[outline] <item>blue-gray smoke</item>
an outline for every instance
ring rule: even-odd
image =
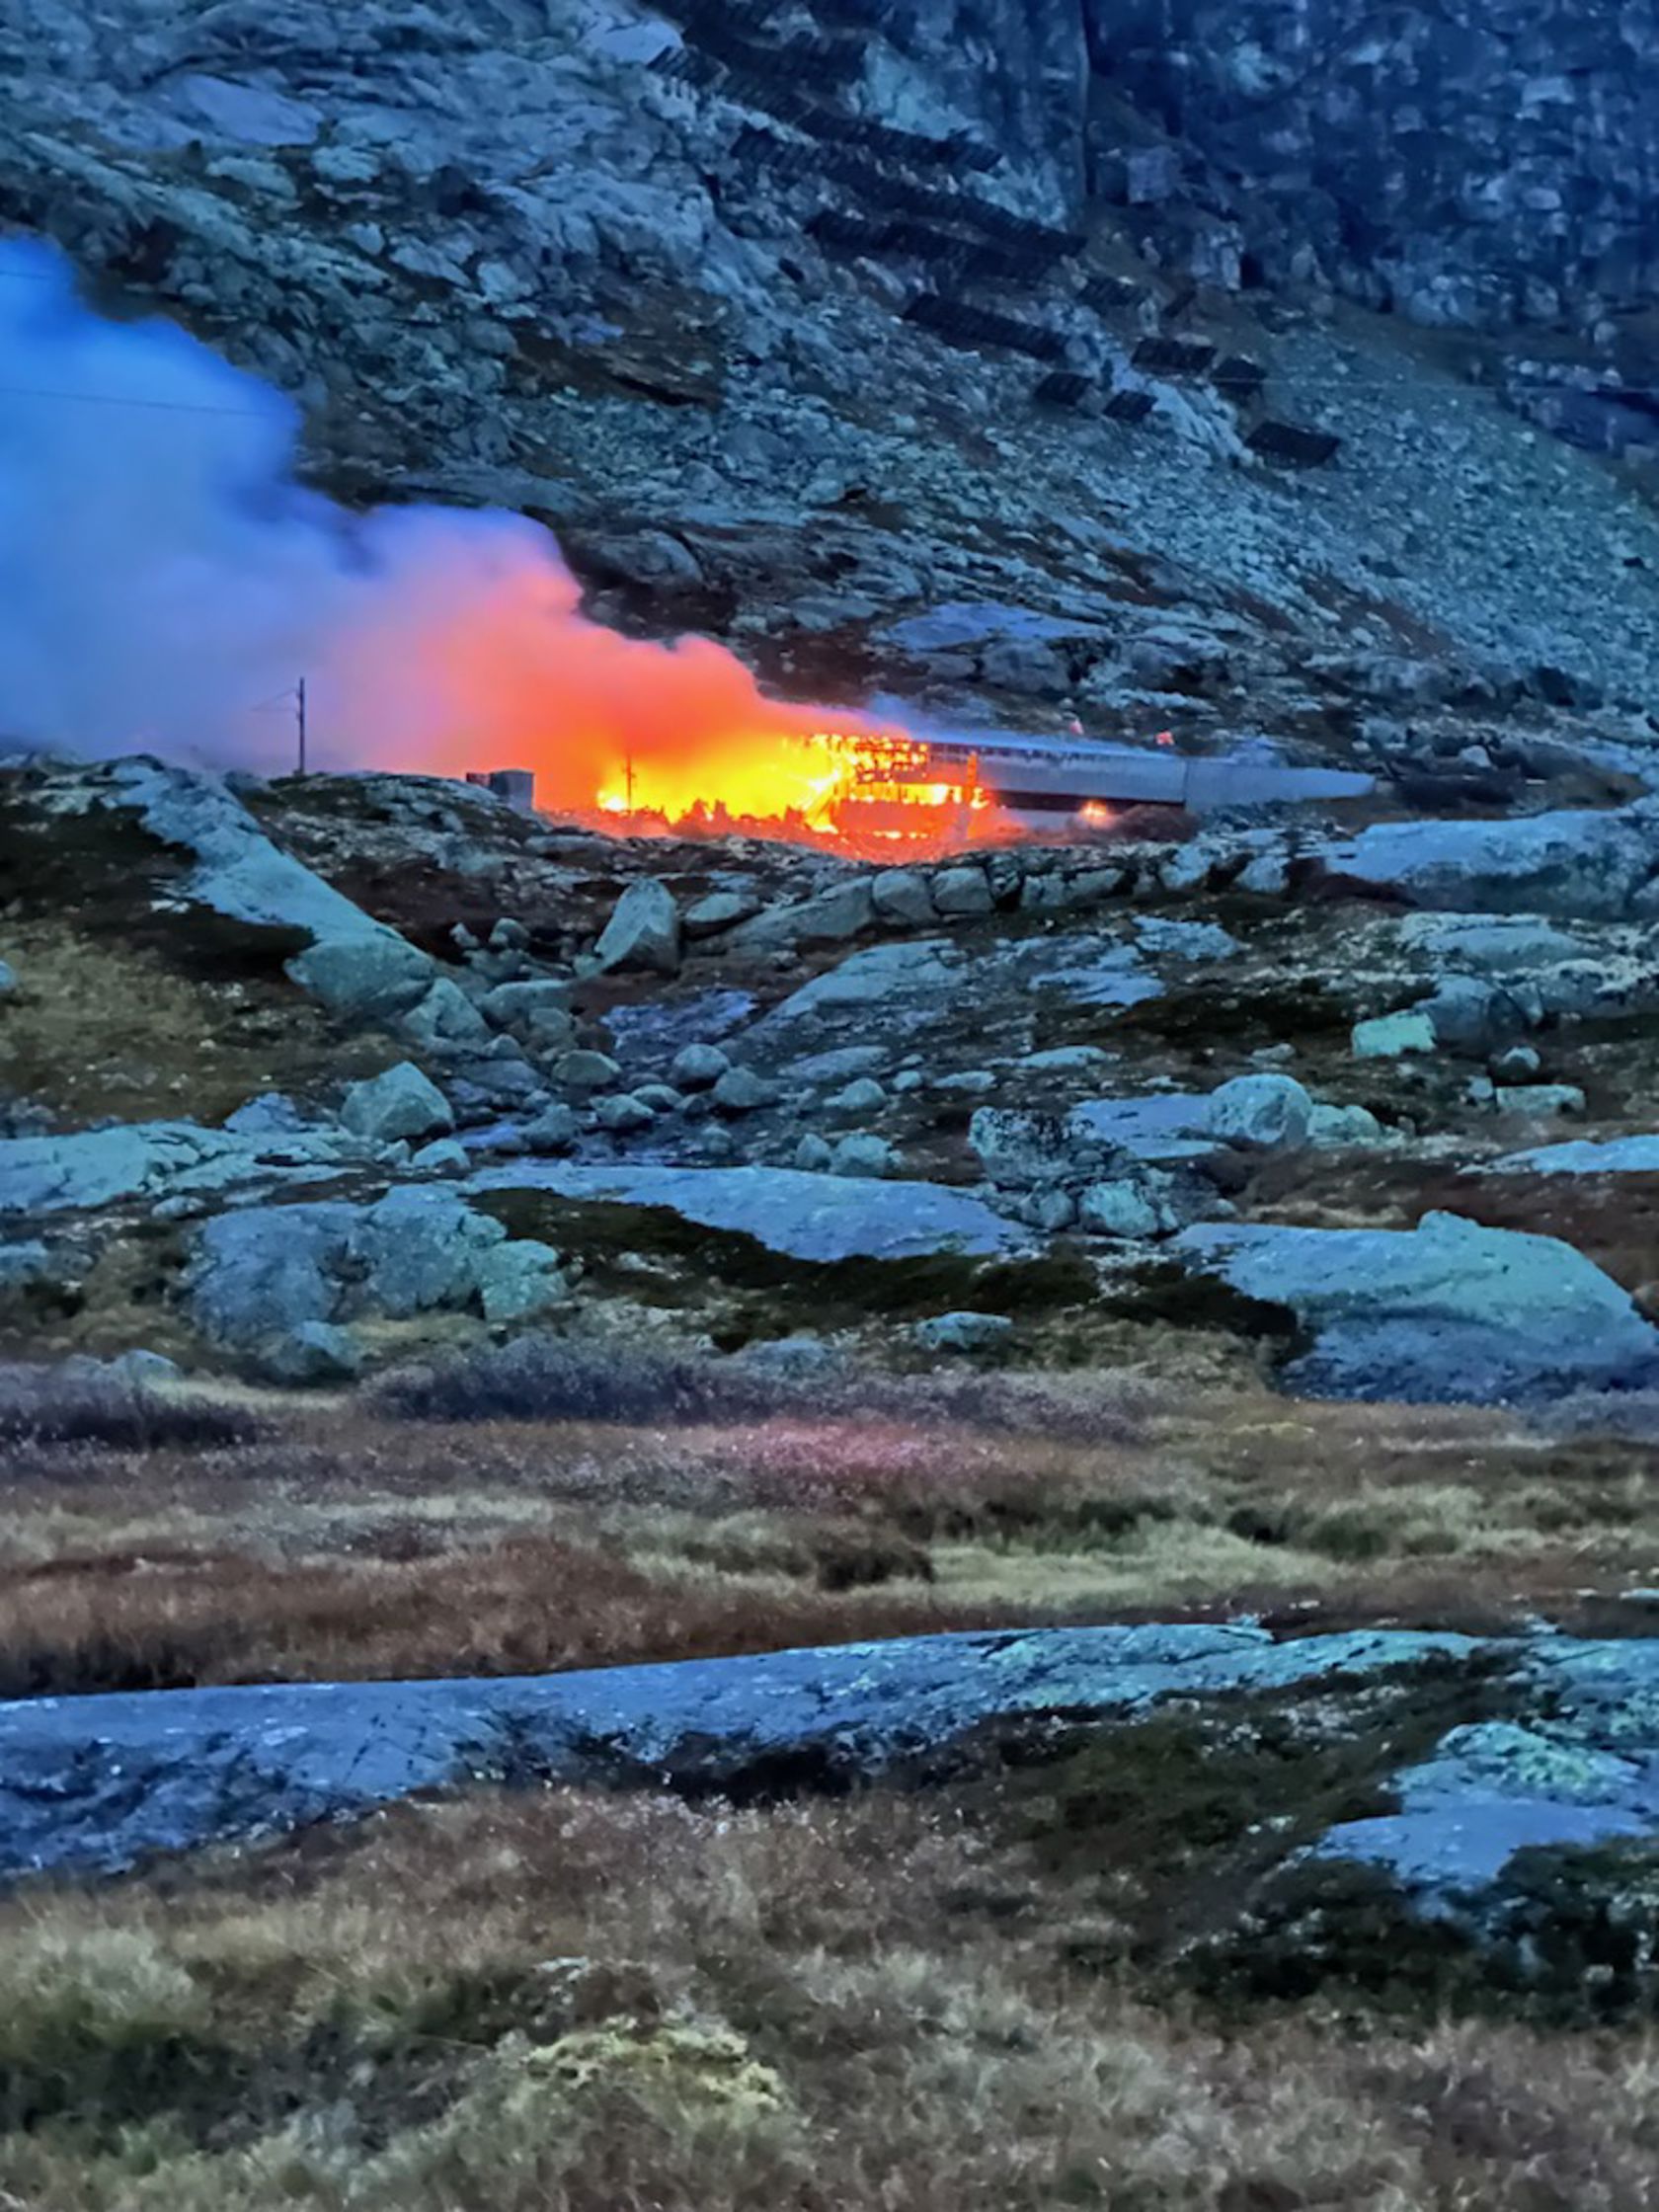
[[[297,413],[286,399],[163,321],[109,323],[80,303],[63,257],[34,242],[0,238],[0,744],[103,754],[144,750],[220,765],[289,766],[295,741],[290,699],[298,676],[308,676],[318,743],[330,766],[429,757],[457,742],[450,707],[409,685],[367,678],[358,647],[372,638],[376,671],[396,670],[398,628],[513,575],[520,603],[542,608],[552,626],[569,618],[578,594],[546,535],[519,518],[401,508],[359,521],[292,481]]]

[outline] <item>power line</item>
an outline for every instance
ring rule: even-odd
[[[265,419],[261,410],[162,400],[0,384],[1,395],[138,409],[260,420]]]

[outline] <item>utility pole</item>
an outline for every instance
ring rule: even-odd
[[[629,816],[634,812],[634,767],[631,750],[625,756],[625,778],[626,806]]]
[[[307,692],[306,679],[303,675],[298,679],[295,693],[297,740],[298,773],[303,777],[307,771]]]

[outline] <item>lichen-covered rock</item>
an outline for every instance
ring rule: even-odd
[[[1348,842],[1324,847],[1318,856],[1330,873],[1404,896],[1419,906],[1474,913],[1618,920],[1659,914],[1654,879],[1659,863],[1659,802],[1648,800],[1612,812],[1559,812],[1493,821],[1391,822],[1373,826]]]
[[[781,1762],[856,1779],[994,1721],[1058,1714],[1134,1715],[1162,1695],[1192,1696],[1390,1670],[1468,1651],[1463,1638],[1406,1634],[1312,1637],[1277,1646],[1260,1628],[1204,1625],[1067,1629],[923,1637],[895,1643],[487,1682],[316,1684],[44,1699],[0,1706],[0,1879],[46,1870],[113,1872],[148,1855],[356,1815],[419,1791],[460,1785],[492,1773],[579,1781],[593,1775],[719,1790]]]
[[[345,1126],[371,1143],[385,1145],[404,1140],[417,1141],[450,1134],[456,1125],[453,1111],[443,1094],[421,1069],[406,1061],[371,1079],[349,1086],[340,1112]]]
[[[329,1323],[344,1304],[344,1276],[358,1213],[349,1202],[327,1202],[276,1207],[252,1207],[220,1215],[201,1226],[187,1284],[191,1310],[198,1330],[212,1342],[231,1348],[252,1348],[267,1339],[292,1339],[303,1326]]]
[[[681,1048],[672,1061],[670,1071],[672,1081],[682,1090],[699,1090],[711,1088],[726,1074],[732,1064],[729,1056],[719,1046],[702,1042],[692,1042]]]
[[[1426,1012],[1413,1008],[1385,1015],[1370,1017],[1355,1024],[1351,1033],[1351,1048],[1357,1059],[1398,1059],[1410,1054],[1425,1054],[1434,1052],[1436,1041],[1434,1024]]]
[[[1304,1085],[1291,1076],[1263,1073],[1237,1077],[1212,1092],[1204,1115],[1210,1133],[1226,1144],[1261,1150],[1294,1150],[1308,1142],[1314,1103]]]
[[[363,1159],[363,1142],[346,1131],[326,1128],[268,1133],[208,1129],[190,1122],[156,1122],[51,1136],[0,1140],[0,1217],[96,1210],[138,1199],[156,1204],[324,1181]]]
[[[1313,1395],[1429,1402],[1536,1400],[1568,1391],[1659,1386],[1659,1332],[1639,1314],[1628,1294],[1586,1257],[1554,1238],[1485,1227],[1452,1214],[1432,1213],[1413,1231],[1300,1228],[1258,1224],[1196,1226],[1179,1236],[1173,1249],[1192,1271],[1217,1276],[1244,1297],[1289,1309],[1313,1341],[1283,1371],[1286,1383]]]
[[[640,969],[671,976],[679,970],[681,926],[679,908],[670,891],[654,877],[641,877],[623,893],[600,935],[595,950],[602,970]]]
[[[925,1319],[914,1326],[912,1333],[917,1343],[931,1351],[969,1355],[988,1352],[1002,1347],[1012,1335],[1013,1323],[1007,1316],[976,1311],[954,1311]]]
[[[568,1008],[569,987],[551,979],[500,983],[483,994],[479,1009],[487,1020],[546,1052],[570,1043],[575,1031],[575,1021]]]
[[[1012,1224],[966,1190],[908,1178],[889,1182],[760,1166],[702,1167],[621,1162],[611,1165],[520,1161],[481,1170],[467,1188],[479,1193],[541,1188],[575,1200],[611,1200],[623,1206],[666,1206],[702,1226],[750,1235],[770,1249],[805,1261],[831,1262],[852,1258],[897,1259],[949,1251],[985,1256],[1017,1249],[1026,1240]]]
[[[521,1238],[502,1243],[480,1256],[474,1272],[485,1320],[494,1324],[517,1323],[570,1304],[572,1293],[558,1251],[533,1239]]]
[[[900,1164],[898,1154],[886,1140],[869,1133],[855,1133],[842,1138],[832,1146],[829,1171],[834,1177],[883,1178],[897,1175]]]

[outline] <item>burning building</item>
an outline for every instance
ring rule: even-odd
[[[77,299],[62,260],[42,249],[0,240],[0,346],[8,398],[0,433],[0,691],[11,733],[26,744],[96,753],[156,750],[194,762],[271,770],[290,766],[294,672],[303,671],[312,765],[482,776],[515,804],[542,808],[628,829],[740,827],[887,853],[897,843],[943,848],[1044,829],[1072,832],[1121,803],[1210,804],[1338,794],[1342,779],[994,732],[957,737],[920,732],[901,713],[850,713],[770,700],[735,654],[705,637],[661,644],[621,636],[586,615],[580,588],[545,529],[522,515],[403,506],[354,515],[293,480],[297,415],[289,402],[166,323],[107,324]],[[81,401],[131,409],[118,440],[88,439]]]

